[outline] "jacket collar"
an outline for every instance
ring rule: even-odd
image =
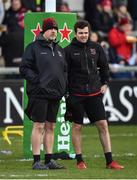
[[[84,48],[86,46],[90,46],[91,42],[92,43],[89,39],[86,43],[82,43],[75,38],[72,40],[72,45],[75,45],[79,47]]]
[[[58,41],[52,41],[52,42],[47,40],[43,37],[43,33],[40,33],[36,39],[36,41],[38,41],[43,45],[50,45],[52,43],[54,45],[58,44]]]

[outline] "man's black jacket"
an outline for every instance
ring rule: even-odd
[[[101,86],[108,83],[109,77],[109,69],[107,59],[103,49],[98,43],[95,43],[91,41],[87,41],[87,43],[83,43],[79,42],[76,38],[74,38],[69,46],[68,45],[65,49],[66,58],[68,67],[68,90],[70,94],[87,94],[96,93],[100,91]]]
[[[27,93],[29,97],[42,98],[57,99],[61,99],[64,94],[65,94],[66,90],[66,84],[67,80],[66,71],[66,65],[64,51],[58,44],[54,42],[50,43],[45,40],[42,34],[40,34],[37,39],[33,42],[29,44],[25,50],[20,67],[20,72],[23,77],[23,78],[27,80]]]

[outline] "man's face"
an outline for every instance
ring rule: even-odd
[[[49,40],[50,41],[54,41],[56,39],[57,35],[57,31],[54,27],[53,29],[49,29],[45,31],[43,35],[45,39]]]
[[[15,11],[19,10],[21,7],[21,0],[12,0],[11,3],[12,9]]]
[[[75,34],[76,39],[82,43],[86,43],[89,37],[89,29],[90,28],[86,27],[82,29],[77,28],[77,32]]]
[[[120,26],[120,28],[123,32],[127,33],[125,32],[131,32],[132,30],[132,26],[133,28],[132,24],[128,23],[130,24],[127,24]]]
[[[111,5],[107,5],[103,6],[103,8],[104,12],[108,13],[111,12],[112,8]]]

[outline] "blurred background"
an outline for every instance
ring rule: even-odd
[[[74,167],[74,162],[64,160],[64,163],[67,168],[64,173],[63,171],[54,172],[35,172],[29,168],[31,168],[30,163],[31,159],[25,160],[23,153],[23,137],[24,103],[24,81],[19,74],[19,67],[24,49],[24,14],[32,12],[45,12],[45,0],[0,0],[0,164],[1,162],[0,171],[0,179],[6,178],[20,178],[24,179],[47,178],[62,178],[64,179],[70,177],[76,179],[84,178],[85,179],[93,178],[116,179],[133,179],[137,178],[136,161],[137,163],[137,114],[136,110],[137,104],[137,0],[56,0],[56,11],[68,13],[73,12],[77,14],[77,18],[88,20],[91,26],[92,32],[90,38],[91,40],[101,44],[107,56],[110,69],[110,80],[109,87],[103,99],[107,115],[114,153],[113,156],[123,164],[126,168],[122,172],[117,171],[108,173],[108,170],[104,170],[104,159],[98,139],[97,133],[95,128],[89,126],[89,122],[85,113],[84,123],[88,125],[84,126],[83,141],[84,156],[89,167],[86,171],[79,172]],[[28,124],[28,133],[30,130]]]

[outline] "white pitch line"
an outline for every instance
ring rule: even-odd
[[[137,155],[137,154],[133,153],[124,153],[122,154],[113,154],[113,157],[136,157]],[[101,154],[95,154],[93,155],[95,159],[96,158],[104,157],[104,155],[103,154],[99,155]],[[83,155],[84,158],[88,157],[90,157],[84,154]]]
[[[47,177],[49,175],[45,174],[37,174],[31,175],[33,174],[29,174],[23,175],[25,174],[22,175],[12,174],[8,176],[11,177],[25,177],[23,178],[32,176],[39,177],[45,177],[46,176]],[[6,175],[2,176],[5,177],[5,176]],[[1,175],[0,174],[0,176],[1,176]]]
[[[34,176],[44,177],[42,176],[49,176],[46,174],[38,174]]]
[[[137,137],[137,133],[117,133],[119,134],[110,133],[110,136],[113,137]],[[98,138],[98,134],[94,135],[91,137],[95,138]],[[88,135],[82,135],[82,138],[84,138],[88,137]]]
[[[18,161],[23,162],[28,162],[33,160],[31,159],[12,159],[8,161],[15,161],[20,162]],[[5,162],[5,160],[0,160],[0,162]]]
[[[131,153],[116,154],[113,154],[113,157],[136,157],[137,155],[137,154],[133,153],[129,152]],[[17,159],[13,161],[17,161],[24,162],[30,161],[33,159]],[[96,158],[104,157],[103,153],[102,155],[98,154],[93,155],[95,159]],[[85,158],[88,156],[84,154],[83,153],[83,157]],[[0,162],[5,162],[5,160],[0,160]],[[10,161],[12,161],[11,159]],[[0,174],[0,176],[1,176],[1,175]],[[17,174],[17,176],[18,176],[18,175]]]
[[[1,177],[5,177],[7,175],[0,175]]]
[[[113,157],[133,157],[137,156],[136,154],[132,153],[124,153],[122,154],[113,154]],[[97,154],[93,156],[96,158],[104,157],[104,155],[100,155],[98,154],[97,156]]]
[[[0,150],[0,152],[1,154],[10,155],[12,154],[12,151],[8,150]]]
[[[19,177],[23,177],[23,179],[26,177],[32,177],[30,176],[41,177],[48,177],[48,175],[46,174],[40,174],[30,175],[32,174],[28,175],[30,174],[22,175],[12,174],[8,176],[11,177],[15,177],[15,178]],[[7,175],[0,175],[0,177],[7,177]]]
[[[115,134],[111,133],[113,134],[110,133],[110,136],[113,137],[137,137],[137,133],[127,133]]]

